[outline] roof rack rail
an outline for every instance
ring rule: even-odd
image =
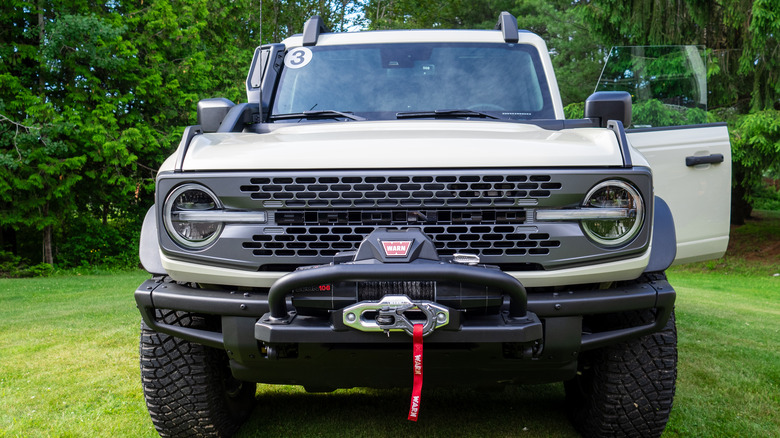
[[[516,18],[510,13],[504,10],[499,16],[495,29],[502,31],[504,41],[508,43],[517,43],[519,40],[518,24]]]
[[[327,33],[331,31],[325,26],[324,22],[320,16],[316,15],[310,18],[305,22],[303,32],[303,46],[312,46],[316,45],[320,33]]]

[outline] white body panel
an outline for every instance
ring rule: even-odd
[[[477,121],[413,121],[391,121],[291,124],[262,135],[251,133],[209,134],[199,135],[193,139],[183,164],[184,171],[210,170],[349,169],[402,168],[550,167],[621,166],[622,158],[614,132],[604,129],[586,128],[549,131],[530,124]]]
[[[726,250],[728,242],[730,219],[731,167],[731,152],[727,126],[678,127],[671,129],[640,132],[628,132],[627,136],[632,145],[644,155],[652,169],[655,194],[666,201],[673,213],[677,242],[676,264],[719,258]],[[724,162],[720,164],[706,164],[689,167],[684,163],[687,156],[707,156],[712,154],[723,154]]]
[[[539,287],[593,283],[612,281],[631,280],[639,277],[644,270],[648,263],[650,250],[638,257],[631,259],[586,266],[550,271],[530,271],[506,272],[516,278],[526,287]],[[269,287],[287,272],[266,272],[248,271],[196,264],[170,259],[161,253],[161,259],[168,275],[175,280],[209,284],[219,284],[250,287]]]

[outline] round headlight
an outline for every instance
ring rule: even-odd
[[[626,182],[615,180],[609,180],[598,184],[588,193],[583,204],[583,208],[601,208],[624,212],[621,217],[583,220],[582,226],[587,236],[597,243],[606,246],[616,246],[624,244],[636,236],[642,227],[644,216],[643,200],[638,190]]]
[[[197,213],[220,210],[222,206],[217,196],[207,188],[197,184],[185,184],[178,187],[169,194],[165,202],[163,216],[165,226],[171,238],[184,247],[196,249],[205,247],[218,238],[223,226],[223,222],[198,220],[204,216]]]

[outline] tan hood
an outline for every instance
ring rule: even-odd
[[[219,133],[199,135],[193,139],[183,165],[185,171],[217,170],[308,169],[444,168],[535,167],[585,167],[622,165],[622,156],[613,132],[607,129],[589,128],[568,129],[557,131],[545,130],[530,124],[481,121],[450,121],[411,120],[405,121],[349,122],[290,124],[265,134],[239,133]]]

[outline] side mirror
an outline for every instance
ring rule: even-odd
[[[630,126],[632,117],[632,101],[631,96],[628,92],[618,91],[600,91],[592,94],[585,102],[584,117],[591,118],[600,119],[600,127],[607,127],[608,120],[618,120],[622,122],[624,127]]]
[[[197,119],[203,133],[216,132],[219,128],[223,120],[231,108],[235,106],[233,102],[225,98],[212,98],[208,99],[203,99],[198,102],[197,109]]]

